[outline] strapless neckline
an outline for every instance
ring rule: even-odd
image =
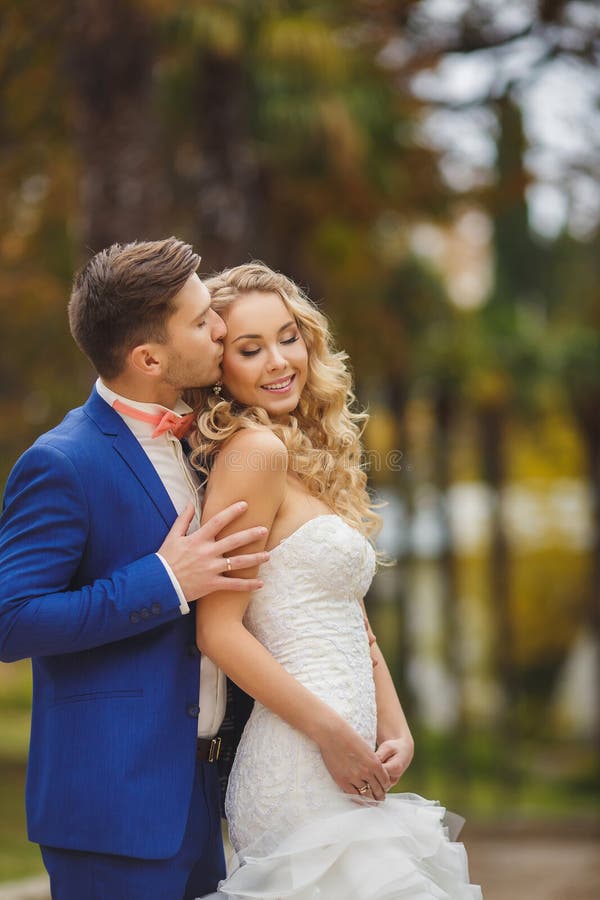
[[[313,517],[307,520],[288,535],[280,540],[271,550],[267,551],[271,555],[277,550],[287,544],[298,535],[305,531],[308,526],[321,520],[329,518],[338,520],[348,527],[352,528],[338,514],[332,513],[324,513]]]
[[[320,582],[318,591],[324,590],[329,594],[335,582],[340,595],[363,597],[372,579],[376,566],[376,552],[367,537],[336,513],[322,513],[305,521],[270,550],[268,560],[261,567],[262,588],[252,594],[254,601],[260,597],[264,601],[269,595],[276,602],[276,597],[289,588],[297,598],[315,596],[315,579]],[[304,590],[298,590],[301,583]]]

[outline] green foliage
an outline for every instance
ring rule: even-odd
[[[24,802],[25,778],[25,768],[23,764],[5,763],[0,760],[0,794],[2,798],[2,814],[0,818],[0,883],[40,874],[44,871],[38,845],[28,842],[26,828]]]
[[[26,832],[24,799],[25,779],[25,768],[28,750],[31,696],[31,667],[28,661],[8,665],[0,664],[0,796],[2,800],[2,814],[0,818],[0,883],[39,873],[43,870],[40,854],[37,846],[28,842]]]

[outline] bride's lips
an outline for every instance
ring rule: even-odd
[[[261,385],[261,389],[274,394],[284,394],[290,391],[296,378],[296,374],[291,374],[268,384]]]

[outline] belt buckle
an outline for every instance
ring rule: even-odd
[[[221,737],[217,736],[211,740],[209,748],[208,761],[210,763],[218,760],[220,755],[221,747]]]

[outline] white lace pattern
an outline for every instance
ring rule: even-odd
[[[392,794],[380,803],[364,803],[340,791],[326,769],[317,745],[262,706],[256,703],[239,745],[229,783],[226,805],[231,840],[238,853],[234,869],[213,900],[248,898],[288,898],[314,900],[481,900],[480,888],[469,884],[465,847],[450,840],[443,807],[414,794]],[[337,516],[328,514],[311,519],[276,547],[260,572],[265,586],[251,597],[244,622],[249,630],[292,675],[341,715],[374,747],[376,738],[376,709],[372,662],[360,603],[374,575],[375,553],[367,539]]]
[[[376,717],[373,675],[367,636],[359,603],[369,587],[375,568],[375,551],[362,535],[335,515],[323,515],[308,521],[271,551],[270,561],[260,569],[264,587],[253,595],[244,620],[247,628],[294,677],[346,719],[374,747],[376,735]],[[282,835],[309,820],[331,795],[340,793],[324,765],[318,747],[260,704],[256,704],[240,743],[229,784],[226,807],[232,842],[236,849],[246,847],[267,832]]]

